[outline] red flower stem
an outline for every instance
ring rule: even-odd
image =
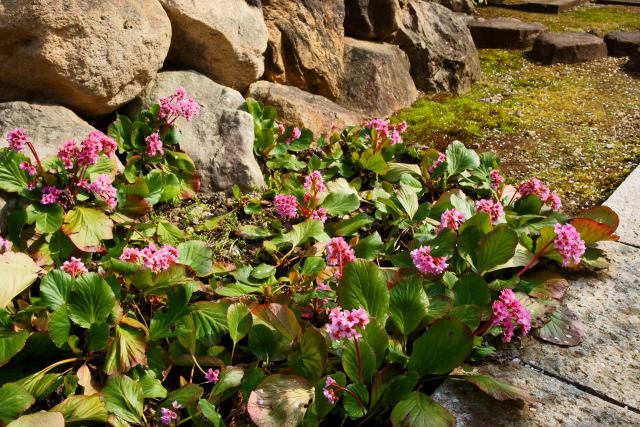
[[[356,394],[350,390],[335,383],[334,387],[335,387],[339,390],[346,392],[356,399],[363,412],[363,417],[366,413],[366,409],[362,401],[357,394]]]
[[[358,342],[356,337],[354,337],[354,342],[357,355],[358,363],[358,374],[359,382],[363,384],[363,377],[362,366],[361,353],[360,351]]]
[[[32,141],[27,140],[27,144],[35,159],[38,165],[42,175],[44,181],[44,178],[45,172],[39,157],[34,147],[31,142]]]
[[[474,331],[472,335],[474,336],[478,336],[482,335],[491,327],[493,320],[493,314],[492,316],[485,324],[480,327],[475,331]]]
[[[540,257],[546,250],[554,241],[555,240],[551,240],[539,251],[535,254],[531,261],[519,272],[515,276],[520,277],[531,268]]]

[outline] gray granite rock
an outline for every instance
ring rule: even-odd
[[[576,63],[589,61],[603,58],[607,56],[607,47],[602,39],[594,35],[586,33],[558,33],[557,32],[541,34],[535,41],[531,53],[531,57],[535,60],[547,65],[557,63]]]
[[[616,232],[620,237],[621,242],[633,245],[640,247],[640,200],[637,196],[640,192],[640,168],[636,168],[615,191],[604,204],[616,211],[620,217],[620,224]],[[637,53],[640,66],[640,48]]]

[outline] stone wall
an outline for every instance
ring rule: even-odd
[[[63,144],[61,137],[81,139],[86,135],[69,131],[92,128],[84,120],[100,128],[111,120],[115,112],[132,112],[157,97],[170,94],[180,84],[203,106],[203,118],[180,125],[186,136],[183,148],[202,169],[204,190],[228,190],[235,182],[245,187],[262,184],[262,176],[252,153],[253,130],[250,118],[242,109],[245,95],[277,106],[284,122],[305,126],[317,133],[327,132],[332,124],[347,125],[375,116],[386,116],[413,103],[421,91],[465,92],[480,73],[477,53],[463,19],[450,10],[473,12],[470,0],[428,2],[424,0],[47,0],[10,1],[0,0],[0,88],[1,132],[12,126],[34,129],[33,141],[44,148]]]

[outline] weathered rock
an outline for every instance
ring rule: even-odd
[[[251,114],[237,109],[245,103],[242,95],[233,89],[219,85],[201,74],[193,71],[168,71],[159,73],[155,81],[140,95],[140,99],[137,103],[146,106],[157,102],[158,98],[169,95],[178,87],[184,87],[190,97],[194,98],[201,106],[200,115],[191,122],[179,118],[177,125],[182,133],[180,147],[193,159],[201,179],[201,190],[205,192],[222,191],[229,191],[235,183],[244,189],[265,184],[260,169],[253,155],[253,145],[254,139],[253,122]]]
[[[308,128],[316,135],[329,132],[333,125],[340,129],[352,124],[357,124],[364,120],[362,116],[339,105],[322,96],[311,94],[295,87],[282,85],[265,81],[258,81],[250,86],[246,95],[276,108],[278,112],[278,119],[286,124]]]
[[[463,20],[452,12],[439,4],[424,2],[417,0],[409,0],[401,12],[401,25],[390,42],[400,46],[407,54],[411,63],[411,73],[417,88],[426,91],[446,91],[456,93],[464,92],[469,89],[472,83],[479,78],[481,73],[478,55],[468,28]]]
[[[489,0],[489,4],[493,6],[497,6],[530,12],[556,14],[567,11],[589,2],[589,0]]]
[[[345,0],[345,16],[344,29],[346,35],[362,39],[381,39],[389,37],[399,28],[400,12],[400,5],[399,0]]]
[[[263,10],[269,33],[269,41],[266,56],[265,80],[298,87],[309,92],[334,99],[340,94],[340,84],[343,68],[344,0],[262,0]]]
[[[157,1],[119,0],[34,0],[30,1],[0,1],[0,100],[45,100],[63,104],[86,115],[100,115],[108,113],[132,99],[151,81],[163,63],[169,48],[171,33],[169,18]]]
[[[531,54],[531,58],[544,64],[565,63],[576,63],[589,61],[603,58],[607,56],[607,49],[606,45],[602,39],[591,34],[583,33],[557,33],[553,32],[540,35],[535,41]]]
[[[467,14],[476,14],[476,8],[474,2],[471,0],[428,0],[437,3],[445,7],[454,12],[462,13]]]
[[[218,83],[242,91],[264,73],[264,53],[267,47],[267,30],[260,7],[251,6],[244,0],[160,0],[170,18],[173,30],[169,60],[175,64],[200,71]]]
[[[620,221],[616,234],[620,236],[620,242],[635,246],[640,247],[640,217],[640,199],[634,196],[640,193],[640,168],[636,168],[622,183],[607,200],[604,204],[614,210],[619,215]],[[637,52],[638,68],[640,72],[640,48]]]
[[[344,78],[342,82],[342,91],[336,102],[352,110],[375,116],[384,117],[402,108],[409,106],[417,99],[418,93],[410,73],[410,64],[406,55],[399,47],[389,44],[345,38],[345,67]]]
[[[629,410],[605,401],[563,382],[534,370],[514,363],[481,367],[483,372],[522,389],[528,392],[536,402],[521,408],[512,401],[498,401],[488,396],[473,385],[459,381],[447,380],[433,393],[432,398],[445,407],[456,419],[455,427],[482,427],[486,426],[505,427],[591,426],[621,426],[639,425],[640,415]]]
[[[491,19],[472,21],[467,23],[474,41],[475,45],[478,49],[485,48],[514,49],[519,49],[530,48],[535,40],[540,34],[549,31],[545,26],[537,23],[526,23],[514,18],[499,17]]]
[[[627,69],[631,71],[636,73],[640,73],[640,48],[638,48],[631,56],[629,61],[626,65]]]
[[[633,32],[621,31],[615,31],[605,34],[604,40],[607,46],[608,54],[610,56],[618,57],[631,56],[636,50],[640,48],[640,31]]]
[[[87,137],[89,133],[96,129],[80,118],[73,111],[61,106],[37,104],[17,101],[15,102],[0,103],[0,137],[2,141],[9,130],[16,128],[23,128],[29,137],[41,158],[56,156],[63,143],[71,139],[79,141]],[[30,154],[27,149],[24,154]]]

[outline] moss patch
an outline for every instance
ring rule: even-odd
[[[483,71],[483,80],[474,85],[470,92],[460,97],[430,95],[395,116],[399,120],[407,120],[412,131],[407,140],[443,148],[450,140],[458,139],[481,151],[494,151],[502,157],[505,171],[516,182],[536,175],[563,195],[567,210],[574,211],[603,201],[613,191],[640,160],[640,80],[621,70],[626,59],[612,58],[576,65],[539,66],[529,61],[521,51],[481,50],[480,55]]]

